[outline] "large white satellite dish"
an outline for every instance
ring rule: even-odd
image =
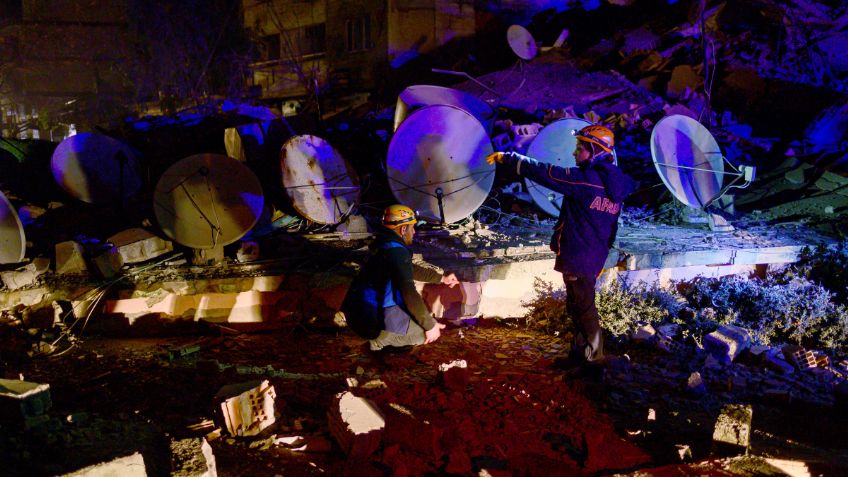
[[[239,239],[255,225],[262,211],[264,199],[260,182],[251,170],[233,158],[216,154],[198,154],[180,160],[167,169],[158,181],[154,194],[154,211],[158,222],[164,233],[176,242],[195,249],[205,249],[221,247]]]
[[[306,219],[321,224],[337,224],[345,218],[359,199],[359,187],[357,175],[337,150],[325,140],[319,137],[308,135],[291,137],[283,146],[281,152],[281,167],[283,184],[294,208]]]
[[[51,158],[51,170],[56,183],[72,196],[87,203],[98,204],[122,202],[134,196],[141,188],[142,184],[139,160],[136,153],[128,146],[115,139],[98,133],[85,132],[68,137],[57,146]]]
[[[450,88],[432,85],[414,85],[406,88],[398,97],[395,111],[394,124],[395,132],[399,128],[400,124],[413,112],[421,107],[433,105],[445,105],[454,106],[470,113],[484,126],[486,131],[491,131],[495,120],[496,112],[492,106],[473,95]]]
[[[653,161],[662,181],[677,199],[684,204],[697,209],[704,209],[718,199],[731,187],[747,187],[754,178],[755,168],[741,165],[738,169],[727,163],[734,171],[725,173],[725,159],[717,143],[710,132],[700,123],[691,117],[680,115],[672,115],[661,119],[654,128],[651,134],[650,143]],[[728,185],[722,187],[725,175],[735,176]],[[741,180],[745,180],[744,184],[736,184]]]
[[[538,50],[536,42],[531,33],[525,27],[518,25],[511,25],[507,31],[507,40],[513,52],[521,59],[527,61],[531,60],[536,57]]]
[[[562,167],[576,167],[576,162],[573,155],[577,141],[573,133],[593,123],[579,118],[566,118],[555,121],[544,127],[536,136],[528,148],[527,155],[541,162]],[[562,202],[562,195],[525,177],[525,184],[534,203],[547,213],[558,217]],[[615,150],[613,149],[613,159],[617,161]]]
[[[0,191],[0,263],[6,264],[21,262],[25,256],[26,241],[23,227],[19,217],[15,209],[4,194]]]
[[[418,211],[421,218],[434,223],[452,223],[468,217],[476,211],[487,197],[494,180],[495,165],[486,164],[485,157],[494,151],[486,130],[477,119],[468,112],[457,107],[444,105],[435,105],[421,108],[411,114],[400,126],[390,142],[387,160],[387,172],[390,188],[398,201]]]

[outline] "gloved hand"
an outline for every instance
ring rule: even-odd
[[[496,163],[502,163],[504,158],[504,153],[502,152],[494,152],[486,157],[486,162],[490,165],[492,165]]]

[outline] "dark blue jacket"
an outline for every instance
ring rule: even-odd
[[[384,310],[397,305],[407,315],[413,319],[425,330],[429,330],[435,326],[435,321],[414,284],[413,277],[419,281],[439,283],[442,275],[435,271],[423,268],[413,269],[412,254],[399,235],[390,230],[381,227],[378,231],[376,239],[370,246],[370,257],[350,286],[342,305],[342,310],[350,327],[360,336],[367,339],[375,339],[386,326]],[[393,329],[401,325],[393,322]],[[398,332],[397,328],[388,331]]]
[[[637,183],[615,165],[604,160],[593,161],[579,167],[565,168],[540,162],[514,152],[509,152],[504,155],[504,164],[514,167],[518,174],[563,195],[562,205],[551,241],[551,249],[557,254],[555,270],[576,275],[596,277],[601,271],[617,232],[617,223],[624,199],[635,190]]]

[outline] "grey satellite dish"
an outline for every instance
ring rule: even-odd
[[[101,134],[85,132],[68,137],[57,146],[51,158],[51,170],[56,183],[70,195],[85,202],[95,204],[112,203],[116,201],[123,202],[138,193],[142,185],[139,160],[136,153],[128,146],[113,138]]]
[[[248,162],[251,158],[258,159],[257,154],[257,148],[265,143],[265,131],[260,123],[252,123],[232,128],[226,128],[224,132],[224,145],[228,156],[243,162]]]
[[[485,129],[476,118],[464,110],[453,106],[435,105],[421,108],[410,115],[400,126],[390,142],[387,160],[387,172],[390,188],[398,201],[418,211],[421,218],[434,223],[451,223],[467,218],[476,211],[487,197],[494,180],[495,166],[486,164],[485,157],[494,151]]]
[[[650,140],[651,152],[654,164],[663,183],[680,202],[692,208],[703,210],[716,201],[732,187],[745,188],[754,180],[755,168],[748,166],[735,167],[728,162],[732,172],[725,172],[726,160],[712,134],[700,123],[691,117],[680,115],[672,115],[661,119],[653,129]],[[727,185],[722,186],[725,174],[734,177]]]
[[[519,25],[511,25],[507,31],[507,40],[513,52],[521,59],[527,61],[531,60],[536,57],[538,50],[535,40],[530,32],[525,28]]]
[[[6,264],[21,262],[25,256],[26,241],[23,226],[17,213],[12,205],[4,194],[0,191],[0,263]]]
[[[484,126],[487,132],[492,130],[496,114],[494,108],[484,101],[470,94],[449,88],[431,85],[415,85],[408,87],[399,95],[395,110],[394,127],[396,132],[401,124],[412,112],[422,107],[433,105],[445,105],[454,106],[470,113]]]
[[[577,166],[573,155],[577,141],[573,133],[593,123],[577,118],[565,118],[551,123],[543,128],[536,136],[528,148],[527,155],[541,162],[567,168]],[[525,184],[534,203],[550,215],[558,217],[562,202],[562,195],[529,179],[525,178]],[[615,150],[613,149],[613,159],[617,162]]]
[[[221,247],[239,239],[255,225],[262,211],[264,199],[260,182],[253,172],[237,160],[218,154],[198,154],[180,160],[167,169],[158,181],[154,193],[154,212],[162,231],[177,243],[196,249],[207,249]]]
[[[338,151],[325,140],[315,136],[304,135],[291,138],[284,144],[281,153],[282,182],[294,208],[306,219],[321,224],[337,224],[345,218],[359,199],[359,187],[357,173],[351,168]]]

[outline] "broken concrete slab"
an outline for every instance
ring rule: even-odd
[[[55,244],[55,272],[60,275],[67,274],[84,274],[88,273],[88,268],[84,256],[84,249],[81,243],[73,241],[66,241]]]
[[[745,453],[749,447],[751,430],[752,413],[752,409],[751,405],[739,404],[726,404],[722,409],[717,419],[713,434],[714,452],[719,454],[732,453]]]
[[[120,457],[107,462],[98,463],[70,473],[64,474],[60,477],[147,477],[146,468],[142,454],[137,452],[129,456]]]
[[[142,228],[131,228],[118,233],[107,239],[107,241],[115,246],[124,264],[130,264],[144,262],[160,256],[173,250],[173,244],[169,241],[163,239]]]
[[[15,425],[23,425],[26,429],[40,416],[45,414],[52,404],[49,384],[43,384],[17,380],[0,379],[0,422]]]
[[[214,454],[211,447],[205,438],[188,438],[186,439],[172,439],[170,443],[171,455],[171,471],[170,475],[173,477],[217,477],[217,468]]]
[[[273,386],[266,380],[227,385],[221,388],[213,399],[217,404],[217,415],[221,420],[221,426],[226,429],[232,436],[255,436],[275,422],[275,402],[276,394]]]
[[[386,424],[385,417],[376,404],[367,399],[356,396],[350,392],[346,391],[336,395],[327,414],[330,433],[349,458],[367,458],[379,447]]]
[[[8,271],[0,272],[0,278],[5,286],[11,290],[15,290],[35,284],[38,277],[46,273],[49,269],[50,263],[50,259],[42,257],[38,257],[33,259],[30,263],[13,271]]]

